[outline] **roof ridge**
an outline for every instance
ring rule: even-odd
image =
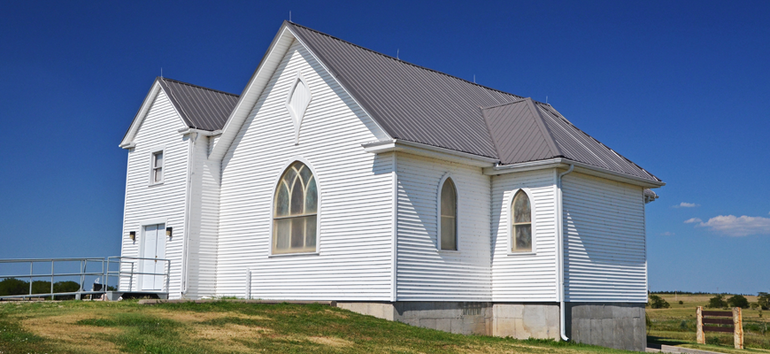
[[[193,87],[210,91],[214,92],[228,95],[236,97],[239,97],[240,95],[227,92],[197,85],[186,82],[181,81],[164,77],[160,76],[158,80],[164,81],[168,81]]]
[[[485,110],[492,109],[500,107],[507,105],[510,105],[518,103],[524,102],[526,98],[523,98],[518,100],[504,103],[499,104],[485,107],[479,107],[482,111]]]
[[[662,181],[662,180],[642,167],[637,164],[615,150],[611,148],[594,137],[584,131],[575,125],[564,117],[557,111],[552,113],[558,118],[562,120],[567,124],[588,138],[615,154],[619,157],[638,168],[642,171],[658,181]],[[555,109],[552,110],[555,111]]]
[[[539,129],[544,136],[549,147],[549,148],[553,149],[553,153],[555,157],[561,156],[564,157],[564,153],[560,150],[556,144],[555,139],[552,133],[545,123],[544,118],[538,109],[534,104],[532,98],[525,98],[524,100],[527,104],[528,108],[530,109],[533,116]]]
[[[405,64],[424,70],[443,75],[478,87],[512,96],[522,99],[525,97],[476,83],[447,73],[432,69],[409,62],[391,56],[359,45],[334,36],[296,23],[289,21],[285,21],[290,24],[316,33],[364,50],[384,57]]]

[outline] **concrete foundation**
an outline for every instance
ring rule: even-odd
[[[645,351],[646,343],[645,307],[643,303],[567,303],[566,320],[567,334],[570,339],[576,342],[597,345],[607,347],[637,351]]]
[[[521,339],[536,338],[560,340],[560,309],[558,303],[512,303],[464,302],[338,302],[337,306],[351,311],[389,320],[403,322],[411,325],[461,334],[491,335]],[[566,333],[570,339],[577,342],[627,350],[644,351],[646,347],[645,304],[615,303],[566,303]]]
[[[559,331],[560,319],[559,304],[546,303],[540,304],[536,303],[518,304],[497,303],[493,305],[493,329],[492,336],[509,337],[520,339],[537,338],[547,338],[558,340],[560,336]]]

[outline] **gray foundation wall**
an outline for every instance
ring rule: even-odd
[[[567,307],[566,316],[566,328],[568,337],[575,342],[597,345],[607,347],[637,351],[645,351],[646,345],[645,303],[566,303]]]
[[[560,340],[560,309],[558,303],[502,303],[478,302],[337,302],[338,307],[388,320],[397,321],[420,327],[435,329],[453,333],[464,334],[490,335],[520,339],[535,338]],[[646,347],[645,304],[617,303],[566,303],[566,334],[572,341],[626,350],[644,351]]]

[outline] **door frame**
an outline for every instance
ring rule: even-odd
[[[140,224],[141,236],[138,249],[137,256],[140,258],[145,258],[144,252],[146,239],[145,231],[147,226],[151,226],[156,225],[163,224],[164,232],[162,233],[163,237],[165,238],[165,228],[167,225],[167,218],[154,218],[143,220]],[[144,275],[140,275],[137,280],[137,287],[136,291],[142,291],[146,290],[143,287]],[[140,260],[139,265],[137,268],[139,273],[144,273],[144,262]],[[166,248],[164,245],[164,253]],[[164,242],[166,241],[164,238]],[[164,256],[165,259],[165,253]]]

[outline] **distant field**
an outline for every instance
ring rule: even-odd
[[[0,353],[272,353],[542,353],[565,354],[596,353],[629,353],[622,351],[593,346],[542,340],[523,341],[485,336],[463,336],[379,319],[332,307],[319,305],[251,304],[224,301],[201,304],[181,304],[139,305],[134,301],[129,300],[120,302],[87,302],[73,301],[28,303],[0,302]]]
[[[678,295],[658,294],[672,306],[667,309],[653,309],[647,308],[647,313],[652,322],[652,326],[648,332],[648,341],[654,341],[673,344],[684,343],[680,346],[713,350],[731,353],[744,353],[749,352],[770,353],[770,314],[768,310],[762,311],[747,309],[742,309],[742,314],[744,326],[744,344],[747,349],[743,351],[731,349],[733,345],[733,337],[729,334],[707,332],[706,339],[715,337],[719,339],[720,346],[704,346],[695,344],[696,338],[696,306],[707,306],[709,299],[715,295]],[[746,296],[750,303],[757,301],[756,296]],[[683,301],[682,306],[677,301]]]

